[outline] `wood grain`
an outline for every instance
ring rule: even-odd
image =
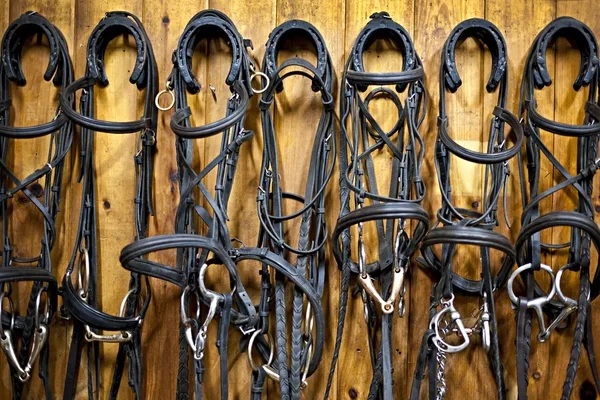
[[[269,32],[277,25],[291,18],[306,19],[320,30],[332,55],[336,78],[334,97],[339,98],[339,78],[355,38],[373,12],[387,10],[412,36],[424,64],[429,101],[427,118],[421,129],[427,147],[423,175],[428,192],[424,205],[432,219],[441,202],[433,161],[439,91],[438,78],[441,49],[450,31],[462,20],[473,17],[486,18],[498,26],[506,38],[509,58],[509,85],[508,108],[517,115],[518,91],[526,53],[536,34],[555,17],[568,14],[581,20],[600,36],[600,9],[595,0],[568,1],[564,0],[442,0],[389,2],[374,0],[269,0],[258,2],[214,0],[132,0],[8,0],[0,3],[0,31],[27,9],[40,12],[60,28],[69,43],[77,78],[85,73],[85,47],[90,32],[107,10],[128,10],[140,16],[151,39],[159,67],[161,86],[171,70],[171,54],[185,25],[196,12],[210,7],[230,15],[242,35],[254,41],[253,57],[259,65]],[[133,157],[136,145],[135,135],[96,135],[101,309],[115,314],[127,289],[127,274],[117,262],[120,249],[133,238]],[[145,395],[147,399],[174,399],[178,361],[178,338],[174,327],[178,325],[179,289],[153,279],[153,300],[143,328]],[[312,135],[320,109],[319,100],[302,78],[287,80],[284,92],[276,96],[274,109],[284,189],[299,193],[304,189],[308,159],[296,154],[307,154],[312,142],[305,135]],[[458,48],[457,63],[464,85],[446,100],[452,137],[470,149],[481,149],[497,93],[487,94],[484,87],[491,66],[488,50],[468,41]],[[394,381],[398,399],[408,396],[422,332],[426,330],[431,282],[413,260],[411,267],[407,316],[394,320]],[[256,134],[242,149],[229,212],[231,235],[254,247],[258,230],[255,200],[262,148],[257,95],[252,100],[245,126]],[[366,399],[371,373],[361,299],[351,298],[332,398]],[[196,126],[222,118],[228,93],[224,79],[231,55],[225,42],[217,38],[201,42],[194,55],[194,70],[204,89],[189,99]],[[536,92],[540,113],[562,122],[581,123],[586,88],[575,94],[571,87],[579,66],[579,54],[565,42],[559,41],[556,56],[553,49],[548,52],[553,87]],[[120,121],[140,118],[142,94],[127,82],[134,55],[133,40],[118,39],[110,45],[106,58],[110,86],[97,92],[97,117]],[[41,78],[49,55],[46,46],[33,40],[24,50],[24,68],[28,83],[24,89],[13,87],[14,126],[32,125],[51,119],[55,111],[57,90]],[[151,221],[151,235],[173,232],[174,212],[179,200],[175,155],[175,137],[168,125],[172,111],[159,114],[158,149],[154,180],[155,217]],[[568,362],[573,329],[552,335],[548,344],[533,341],[529,391],[530,399],[558,399]],[[449,400],[464,397],[493,398],[494,381],[483,349],[473,345],[465,352],[448,357]],[[70,171],[78,167],[77,143],[67,163],[58,241],[53,256],[57,277],[61,278],[72,248],[79,209],[80,188]],[[328,325],[326,349],[319,371],[310,379],[304,398],[322,398],[335,338],[340,275],[329,248],[327,284],[323,302]],[[504,290],[496,295],[501,350],[509,399],[516,399],[514,312]],[[453,160],[452,177],[473,173],[474,179],[452,179],[456,205],[483,211],[483,168]],[[12,202],[11,237],[19,237],[18,254],[25,255],[38,250],[40,219],[31,205]],[[53,368],[51,375],[56,399],[61,397],[71,325],[57,319],[52,330],[51,345]],[[245,356],[238,353],[239,333],[230,330],[230,399],[246,399],[249,393],[250,369]],[[37,139],[16,144],[10,154],[11,164],[21,177],[44,163],[47,140]],[[507,201],[511,230],[503,222],[503,206],[498,213],[501,225],[497,230],[516,239],[521,209],[516,161],[512,162]],[[210,326],[204,390],[205,399],[219,398],[218,355],[214,343],[216,324]],[[382,71],[399,61],[396,50],[387,42],[375,42],[365,55],[367,70]],[[559,160],[575,172],[576,140],[543,133],[542,138]],[[582,355],[573,398],[595,398],[589,365]],[[117,347],[105,344],[102,353],[102,384],[99,398],[107,398]],[[457,268],[464,276],[479,276],[478,252],[463,248],[457,256]],[[195,143],[197,168],[214,158],[220,142],[219,136]],[[328,225],[332,231],[339,209],[337,168],[327,193]],[[240,266],[242,279],[252,298],[257,299],[259,284],[256,265],[248,262]],[[542,202],[542,211],[573,208],[573,193],[563,191]],[[314,61],[314,51],[303,42],[288,41],[292,51],[283,51],[279,60],[298,54]],[[557,183],[562,177],[543,159],[541,191]],[[0,360],[0,398],[10,398],[10,381],[5,360]],[[384,186],[390,163],[390,154],[380,154],[374,158]],[[394,122],[384,102],[374,102],[374,113],[386,126]],[[26,399],[42,399],[41,383],[34,377],[25,392]],[[543,240],[558,242],[569,234],[562,228],[544,232]],[[548,252],[543,259],[557,268],[565,261],[562,252]],[[466,315],[478,304],[476,300],[459,298],[458,309]],[[87,398],[87,375],[81,372],[77,398]],[[166,252],[153,255],[153,259],[174,266],[174,253]],[[213,287],[225,287],[218,267],[209,273]],[[575,274],[567,274],[568,294],[574,295],[578,286]],[[278,398],[278,385],[271,381],[263,398]],[[118,399],[133,399],[131,391],[124,382]],[[600,178],[595,181],[594,204],[600,207]],[[292,242],[297,235],[297,224],[287,223]],[[27,286],[18,287],[19,296],[26,296]],[[285,204],[285,212],[295,210],[295,204]],[[215,97],[207,88],[215,87]]]

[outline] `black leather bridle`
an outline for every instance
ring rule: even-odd
[[[516,117],[505,108],[508,88],[507,51],[504,39],[499,29],[490,22],[480,19],[469,19],[458,24],[450,34],[442,50],[439,83],[440,98],[439,102],[438,133],[435,149],[435,164],[443,203],[437,214],[437,222],[424,239],[421,248],[423,256],[419,261],[435,282],[431,298],[429,327],[423,337],[411,389],[411,399],[418,399],[422,382],[428,369],[430,399],[443,399],[446,393],[445,366],[447,353],[461,352],[470,345],[470,336],[477,334],[481,336],[483,346],[488,355],[496,385],[498,399],[504,399],[506,391],[500,357],[494,299],[494,292],[505,284],[516,258],[514,247],[507,238],[493,230],[499,224],[497,217],[498,202],[504,190],[505,223],[510,227],[506,213],[506,182],[510,174],[508,163],[520,150],[523,140],[523,131]],[[485,44],[492,56],[492,69],[490,78],[486,86],[488,92],[498,91],[498,101],[493,113],[485,152],[478,152],[463,147],[450,136],[446,106],[446,89],[454,93],[462,83],[456,67],[455,58],[456,47],[469,38],[473,38]],[[450,169],[451,156],[486,166],[484,193],[483,212],[460,208],[453,205]],[[475,264],[480,270],[481,280],[466,279],[453,271],[453,259],[457,247],[463,245],[477,246],[480,250],[480,265]],[[473,327],[466,327],[461,315],[454,306],[455,294],[481,297],[481,304]],[[492,261],[490,248],[504,253],[504,258],[497,276],[492,276]],[[511,128],[515,138],[513,146],[508,148],[505,132],[506,123]],[[446,339],[454,333],[460,339],[458,344]],[[441,257],[434,250],[434,246],[441,246]]]
[[[332,239],[333,250],[338,266],[342,271],[339,312],[336,342],[325,398],[328,398],[341,343],[351,276],[356,275],[365,306],[365,319],[367,323],[373,375],[368,398],[392,399],[393,395],[392,376],[392,315],[397,302],[400,316],[404,314],[404,278],[412,255],[428,229],[429,217],[420,204],[425,195],[425,186],[421,179],[421,167],[424,155],[423,141],[418,130],[425,116],[426,94],[423,82],[424,75],[421,61],[406,30],[391,19],[387,12],[372,14],[371,20],[358,35],[343,73],[340,94],[340,193],[341,211]],[[390,38],[404,55],[401,71],[379,73],[364,71],[363,53],[373,41],[379,38]],[[397,109],[398,120],[389,132],[384,131],[370,112],[369,105],[374,98],[383,98],[392,102]],[[393,156],[389,194],[378,194],[376,176],[372,154],[386,150]],[[378,260],[367,264],[362,224],[374,220],[377,231]],[[351,229],[358,226],[358,261],[351,259]],[[401,93],[408,89],[407,99],[403,102],[396,92]],[[381,329],[377,328],[378,308],[381,312]],[[374,279],[381,283],[381,292],[375,286]],[[380,343],[376,342],[377,330],[381,331]],[[375,85],[365,96],[360,94]],[[411,233],[409,222],[415,225]]]
[[[521,84],[520,115],[526,137],[526,155],[527,177],[521,163],[520,174],[523,210],[521,221],[522,227],[516,242],[517,260],[519,267],[510,278],[508,287],[509,295],[517,311],[517,338],[516,342],[518,398],[522,400],[527,398],[530,339],[532,328],[532,310],[536,313],[539,325],[538,340],[542,342],[547,340],[552,331],[568,323],[571,314],[576,313],[575,330],[572,347],[561,399],[570,399],[579,361],[582,343],[586,347],[596,387],[600,390],[600,385],[593,346],[591,302],[600,292],[600,268],[596,267],[594,279],[590,279],[591,244],[600,252],[600,231],[594,221],[594,207],[592,203],[593,177],[600,165],[598,157],[598,140],[600,132],[600,108],[597,104],[598,88],[598,46],[592,30],[584,24],[570,17],[562,17],[553,21],[538,34],[529,51]],[[552,81],[547,67],[546,52],[560,38],[565,38],[581,52],[581,68],[572,88],[576,90],[589,85],[583,125],[572,125],[556,122],[541,115],[537,110],[535,91],[551,85]],[[555,157],[542,139],[540,131],[577,138],[577,174],[573,175]],[[540,201],[567,188],[575,189],[577,196],[577,206],[575,210],[557,210],[544,214],[540,213]],[[555,168],[564,180],[543,191],[540,187],[541,161],[542,154]],[[542,263],[543,250],[568,249],[568,262],[554,275],[553,268]],[[564,295],[561,288],[561,277],[565,271],[579,272],[580,280],[578,299],[572,299]],[[570,242],[559,244],[544,243],[541,239],[541,231],[555,227],[571,227]],[[551,290],[546,294],[540,287],[532,273],[543,269],[551,278]],[[513,289],[513,280],[520,275],[525,285],[525,293],[517,296]],[[551,318],[551,324],[546,327],[544,313]]]
[[[276,27],[270,34],[262,64],[262,72],[268,80],[260,101],[262,128],[264,146],[260,174],[260,185],[257,199],[260,224],[259,241],[258,246],[269,249],[279,256],[295,254],[297,258],[295,268],[298,275],[306,278],[318,296],[322,296],[326,271],[324,246],[329,238],[325,218],[325,199],[326,187],[333,173],[336,147],[333,89],[334,74],[331,58],[320,32],[310,23],[299,20],[290,20]],[[275,94],[283,91],[285,79],[292,76],[302,76],[310,80],[312,90],[321,95],[322,111],[314,137],[304,196],[282,190],[279,163],[288,161],[279,158],[276,133],[274,125],[272,111]],[[291,337],[291,368],[288,367],[286,298],[286,276],[277,272],[275,290],[276,343],[278,367],[277,374],[268,375],[279,381],[281,399],[300,399],[301,390],[307,386],[306,380],[314,371],[308,364],[316,366],[320,357],[314,350],[323,347],[324,335],[313,335],[313,325],[321,323],[314,318],[315,313],[323,313],[322,309],[315,310],[312,304],[304,308],[305,292],[301,287],[295,287],[293,305]],[[317,60],[316,66],[302,58],[293,57],[278,65],[277,57],[285,39],[293,35],[306,37],[315,47]],[[290,244],[284,224],[301,218],[298,245]],[[283,214],[283,204],[286,199],[301,204],[301,208],[288,215]],[[262,287],[270,287],[269,267],[264,264],[261,273]],[[268,334],[268,318],[264,318],[259,328],[263,334]],[[259,308],[268,310],[268,296],[262,296]],[[256,369],[253,375],[254,386],[261,378]],[[324,329],[317,327],[317,331]]]
[[[0,217],[2,221],[2,260],[0,270],[0,308],[8,302],[9,308],[1,310],[0,344],[7,357],[11,372],[13,399],[21,399],[24,383],[30,379],[35,361],[39,358],[39,373],[47,399],[53,399],[49,374],[49,325],[57,309],[58,283],[52,272],[51,252],[56,242],[57,233],[55,222],[59,210],[65,157],[71,146],[73,138],[73,125],[58,108],[54,120],[41,125],[24,127],[10,127],[11,105],[10,81],[25,87],[26,80],[22,70],[21,54],[27,38],[37,35],[44,35],[48,40],[50,56],[44,79],[63,89],[73,81],[73,69],[66,41],[60,30],[37,12],[28,11],[11,23],[2,38],[0,72]],[[39,255],[32,257],[20,257],[14,254],[9,229],[10,217],[9,200],[21,192],[43,216],[44,226]],[[50,141],[47,164],[21,180],[9,167],[11,141],[48,136]],[[26,315],[18,316],[12,298],[12,285],[21,282],[33,282]],[[41,180],[44,182],[43,198],[38,199],[29,186]],[[71,103],[74,98],[70,97],[65,100]],[[16,339],[20,337],[20,349]],[[45,293],[46,301],[42,300]]]
[[[250,96],[257,91],[252,88],[251,81],[258,77],[267,78],[264,74],[255,71],[246,49],[252,46],[250,41],[243,38],[231,20],[223,12],[207,10],[194,15],[181,36],[173,57],[174,68],[162,93],[171,94],[176,110],[171,120],[171,127],[177,136],[176,143],[179,170],[180,200],[175,219],[175,233],[142,239],[128,245],[122,251],[120,259],[123,267],[133,272],[165,280],[181,288],[180,358],[176,398],[189,398],[188,366],[190,349],[192,353],[195,399],[201,399],[208,325],[215,316],[220,318],[217,345],[220,357],[220,385],[221,398],[228,399],[228,374],[227,347],[230,324],[242,333],[241,343],[242,351],[248,351],[254,373],[259,379],[251,387],[252,396],[260,398],[266,374],[277,375],[278,363],[273,358],[273,344],[261,334],[268,312],[270,292],[269,285],[263,282],[260,305],[253,304],[239,276],[237,263],[252,260],[274,269],[293,284],[307,299],[313,311],[316,339],[306,374],[313,374],[322,356],[325,321],[318,292],[309,281],[281,256],[263,248],[235,247],[239,240],[231,237],[228,226],[227,206],[234,180],[240,146],[252,138],[254,134],[243,127]],[[191,125],[186,91],[192,94],[198,93],[201,87],[193,75],[191,62],[194,49],[202,38],[215,35],[224,37],[232,48],[232,63],[226,81],[231,91],[225,118],[197,128]],[[199,171],[195,170],[193,162],[193,141],[219,134],[222,140],[220,152]],[[229,274],[232,293],[218,293],[206,288],[204,276],[210,265],[224,265]],[[167,249],[177,249],[176,268],[142,258],[147,254]],[[205,185],[205,177],[215,169],[217,178],[213,195]],[[254,344],[267,363],[256,367],[251,353]],[[201,319],[200,310],[201,303],[209,307],[207,315]],[[201,201],[196,200],[196,194],[200,195]]]
[[[91,33],[87,46],[87,66],[85,76],[66,87],[60,97],[61,108],[68,118],[81,127],[81,153],[79,179],[83,185],[78,229],[75,246],[62,283],[63,311],[65,316],[73,320],[74,324],[64,389],[64,399],[73,399],[76,393],[77,374],[83,345],[87,342],[88,378],[89,398],[98,398],[100,391],[100,343],[118,343],[119,347],[109,397],[116,399],[127,360],[129,385],[138,399],[142,399],[142,372],[141,327],[151,296],[148,279],[133,271],[130,276],[129,290],[122,301],[120,314],[116,317],[98,310],[98,235],[96,204],[96,174],[94,156],[95,136],[101,132],[113,134],[139,133],[138,151],[133,158],[136,174],[135,223],[136,241],[147,235],[149,217],[152,213],[152,181],[158,111],[154,105],[154,99],[158,90],[158,71],[151,44],[140,20],[134,15],[127,12],[108,12]],[[107,44],[120,35],[131,35],[137,43],[137,58],[129,81],[145,92],[144,112],[141,120],[129,122],[114,122],[95,119],[94,90],[96,85],[103,87],[109,84],[104,65],[104,58]],[[70,100],[77,91],[81,91],[79,112],[75,111]],[[141,299],[143,282],[146,282],[145,300]],[[114,332],[114,334],[100,334],[100,330]]]

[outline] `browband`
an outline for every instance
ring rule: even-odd
[[[347,74],[348,81],[352,84],[356,84],[360,91],[365,91],[368,84],[383,85],[395,84],[397,92],[403,92],[409,83],[423,78],[423,70],[415,50],[409,34],[401,25],[391,19],[387,12],[380,12],[372,15],[371,19],[358,35],[350,56],[352,65]],[[365,71],[363,60],[364,53],[371,43],[380,38],[388,38],[394,41],[398,47],[403,57],[402,71],[386,73],[370,73]]]

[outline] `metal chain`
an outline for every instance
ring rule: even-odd
[[[437,367],[436,382],[436,400],[443,400],[445,396],[446,392],[445,368],[446,358],[446,352],[438,348],[436,354]]]

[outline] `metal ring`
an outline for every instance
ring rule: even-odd
[[[187,297],[190,292],[193,293],[196,299],[197,308],[196,311],[196,319],[197,321],[200,317],[201,303],[200,298],[198,294],[198,289],[191,285],[187,285],[181,295],[180,300],[181,315],[182,323],[185,324],[189,319],[186,309],[187,309],[185,301],[186,295]]]
[[[135,288],[132,288],[127,292],[122,301],[120,307],[119,317],[123,318],[127,301],[130,296],[135,292]]]
[[[260,94],[265,92],[268,88],[270,84],[270,78],[265,74],[266,73],[253,71],[253,72],[250,77],[250,83],[252,90],[255,94]],[[256,77],[260,77],[266,79],[266,84],[263,88],[259,89],[255,89],[252,85],[252,82]]]
[[[507,290],[509,297],[511,301],[514,305],[518,305],[519,301],[513,290],[513,283],[516,277],[523,272],[532,268],[532,263],[527,263],[517,268],[512,274],[509,279],[507,283]],[[545,302],[551,301],[556,292],[555,277],[552,268],[547,265],[541,263],[540,265],[541,269],[548,273],[550,275],[552,282],[551,281],[552,287],[546,298],[542,297],[538,299],[545,299]],[[527,302],[532,303],[532,300],[538,300],[536,299],[531,299]]]
[[[81,251],[80,262],[78,270],[78,282],[80,295],[84,300],[87,296],[89,288],[90,272],[89,252],[86,248],[82,248]],[[85,264],[85,286],[83,280],[82,267]]]
[[[558,298],[561,303],[567,306],[571,305],[572,306],[577,306],[577,301],[564,295],[561,288],[561,279],[564,271],[569,269],[570,265],[568,264],[560,268],[556,275],[555,283],[556,289],[556,293]],[[588,293],[588,302],[589,300],[589,291]]]
[[[40,329],[40,312],[39,314],[42,293],[46,292],[47,294],[47,288],[42,288],[44,289],[40,290],[38,294],[36,299],[35,320],[35,325],[36,329]],[[46,300],[44,313],[45,315],[45,324],[49,324],[50,316],[49,302],[47,301]]]
[[[161,91],[156,95],[155,100],[155,104],[158,109],[162,111],[167,111],[174,107],[175,101],[175,96],[172,90],[167,87],[167,88]],[[165,94],[167,93],[171,96],[171,100],[170,104],[166,107],[164,107],[160,106],[159,101],[160,97],[164,94]]]
[[[207,270],[210,265],[217,265],[217,264],[210,264],[204,263],[201,267],[198,276],[198,288],[201,295],[208,298],[217,297],[220,299],[222,299],[224,295],[211,290],[206,288],[205,281],[205,275]],[[230,293],[233,296],[238,288],[235,285]],[[223,264],[218,264],[219,265]]]
[[[256,330],[252,335],[249,341],[248,345],[248,349],[247,351],[249,363],[253,371],[255,371],[265,366],[270,366],[273,360],[274,356],[273,341],[270,333],[266,333],[269,347],[270,351],[268,361],[261,366],[257,366],[254,362],[252,354],[252,350],[256,337],[261,334],[261,330]]]
[[[0,295],[0,313],[2,309],[3,311],[3,303],[5,298],[8,299],[10,309],[11,319],[10,326],[10,330],[11,332],[14,328],[15,320],[15,315],[14,304],[11,297],[7,296],[7,292],[2,292]],[[4,338],[5,336],[4,328],[1,322],[0,325],[0,337]]]

